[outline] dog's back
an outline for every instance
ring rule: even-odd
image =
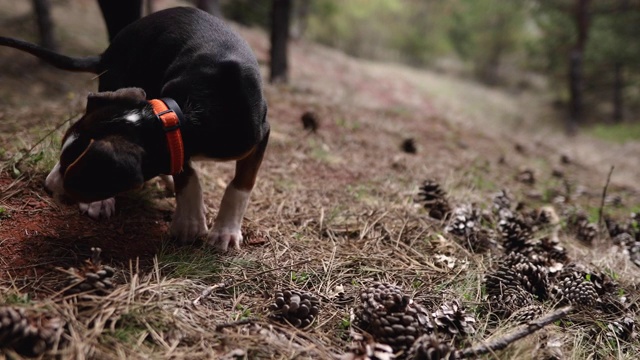
[[[170,97],[181,103],[199,104],[198,110],[212,120],[203,124],[202,135],[222,145],[217,149],[225,149],[224,154],[207,154],[203,148],[204,156],[225,156],[243,151],[260,140],[268,129],[266,122],[266,103],[263,98],[261,78],[258,64],[249,45],[222,20],[196,8],[180,7],[156,12],[131,24],[122,30],[102,56],[99,91],[111,91],[126,87],[140,87],[151,97]],[[243,136],[233,136],[236,132]]]

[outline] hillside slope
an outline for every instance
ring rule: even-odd
[[[396,285],[406,311],[409,298],[440,322],[449,315],[441,313],[457,300],[467,311],[454,310],[452,324],[460,325],[468,314],[473,331],[444,324],[435,331],[426,324],[419,332],[433,333],[435,341],[460,348],[493,340],[512,330],[519,322],[511,316],[513,302],[539,316],[569,302],[582,310],[487,358],[542,358],[548,350],[564,354],[557,358],[634,358],[639,349],[634,329],[638,316],[640,247],[637,242],[639,219],[628,214],[638,209],[638,143],[610,144],[583,135],[567,138],[555,128],[543,95],[530,93],[513,94],[435,72],[351,58],[331,49],[302,41],[291,44],[291,82],[287,85],[265,85],[273,134],[245,220],[246,243],[240,251],[220,255],[201,245],[175,246],[166,234],[175,201],[154,180],[142,191],[120,197],[116,217],[99,223],[79,214],[74,206],[56,204],[43,192],[42,181],[55,159],[65,122],[82,111],[87,92],[95,90],[96,80],[90,76],[57,71],[24,54],[0,47],[0,224],[0,318],[4,317],[3,306],[19,308],[32,316],[46,316],[64,321],[60,343],[48,344],[64,358],[308,358],[323,359],[350,354],[366,347],[367,340],[357,340],[362,327],[381,338],[362,318],[365,308],[360,298],[380,282]],[[104,43],[99,14],[92,0],[55,4],[60,26],[63,51],[80,55],[99,52]],[[282,321],[282,312],[272,310],[281,290],[312,294],[319,312],[309,328],[298,329]],[[69,296],[69,278],[88,265],[100,267],[105,263],[116,268],[111,291]],[[214,219],[224,186],[232,177],[233,163],[200,163],[208,220]],[[26,4],[0,0],[0,34],[32,38]],[[253,48],[262,65],[267,63],[268,38],[261,30],[237,28]],[[425,189],[431,191],[452,210],[444,220],[424,205]],[[303,129],[301,116],[312,111],[319,124],[316,133]],[[565,278],[588,296],[585,301],[562,286]],[[102,248],[101,261],[86,262],[95,247]],[[401,144],[411,138],[416,152],[402,151]],[[516,280],[517,295],[499,291]],[[609,229],[598,223],[600,211],[610,219]],[[625,241],[617,239],[621,232],[631,237]],[[541,220],[548,211],[558,217]],[[1,346],[0,355],[13,353]],[[177,3],[162,0],[161,7]]]

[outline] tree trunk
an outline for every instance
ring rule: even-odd
[[[613,118],[614,122],[618,123],[623,121],[623,94],[624,84],[623,65],[619,62],[614,63],[614,73],[613,96]]]
[[[98,0],[99,5],[108,30],[109,39],[110,43],[116,35],[126,26],[140,18],[142,13],[142,0]]]
[[[196,3],[196,7],[218,17],[222,17],[221,9],[219,0],[197,0]]]
[[[291,36],[295,41],[303,37],[307,27],[309,14],[311,5],[311,0],[303,0],[301,1],[297,1],[294,7],[294,18],[291,30]]]
[[[287,51],[289,36],[289,26],[292,0],[272,0],[271,23],[271,38],[270,61],[270,82],[288,82],[288,59]]]
[[[54,36],[53,26],[54,27],[51,15],[51,8],[49,0],[33,0],[33,6],[36,16],[40,39],[40,44],[44,47],[53,50],[57,50],[57,45]]]
[[[583,79],[583,63],[584,51],[586,44],[590,25],[589,12],[589,7],[591,0],[576,0],[574,10],[574,19],[577,31],[577,41],[570,53],[569,66],[570,112],[569,121],[567,125],[567,129],[570,133],[574,133],[579,125],[582,121],[583,99],[582,101]]]

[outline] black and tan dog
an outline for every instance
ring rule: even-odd
[[[74,58],[51,52],[36,45],[0,36],[0,44],[26,51],[64,70],[92,72],[100,75],[98,93],[88,95],[86,113],[65,133],[59,162],[47,177],[45,186],[55,194],[64,194],[81,203],[80,207],[94,217],[110,217],[114,212],[115,194],[141,187],[145,181],[162,174],[173,175],[177,206],[170,229],[173,236],[183,243],[207,234],[208,243],[226,250],[229,245],[238,248],[242,241],[241,224],[268,141],[269,127],[258,64],[248,44],[219,19],[197,9],[184,7],[159,11],[132,23],[123,29],[99,57]],[[213,228],[208,232],[200,183],[191,163],[195,159],[236,160],[235,176],[225,190]]]

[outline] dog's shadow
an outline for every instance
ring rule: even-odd
[[[39,276],[71,267],[77,267],[92,256],[92,248],[101,248],[101,259],[106,263],[129,267],[130,262],[142,264],[149,264],[165,242],[169,240],[168,227],[173,212],[174,198],[168,197],[163,188],[148,186],[141,190],[125,194],[116,198],[116,214],[108,219],[93,220],[78,210],[77,205],[60,205],[58,209],[45,209],[20,220],[20,214],[16,214],[14,221],[27,224],[22,231],[13,231],[5,249],[0,249],[0,279],[3,273],[11,278]]]

